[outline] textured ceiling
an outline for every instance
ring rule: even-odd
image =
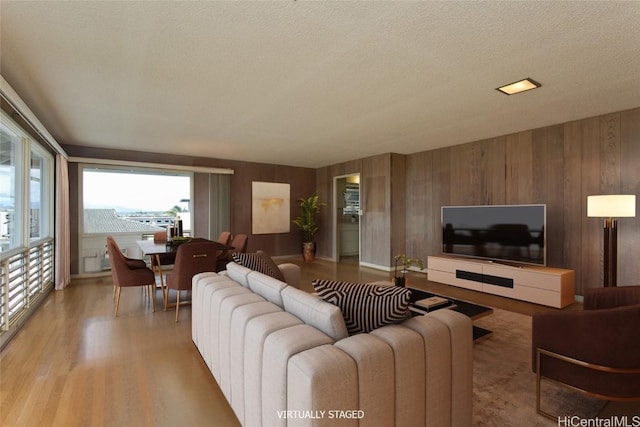
[[[388,152],[408,154],[640,106],[640,2],[219,2],[1,1],[0,6],[0,72],[59,143],[140,150],[312,167],[317,167]],[[543,88],[513,96],[502,95],[493,88],[526,77],[539,81]]]

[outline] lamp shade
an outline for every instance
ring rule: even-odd
[[[606,218],[621,217],[636,217],[636,195],[593,195],[587,197],[587,217],[602,217]]]

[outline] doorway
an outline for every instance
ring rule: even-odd
[[[354,262],[359,264],[360,256],[360,216],[361,212],[360,207],[360,174],[349,175],[334,177],[334,204],[335,208],[334,213],[334,256],[337,262]]]

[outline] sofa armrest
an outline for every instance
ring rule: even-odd
[[[583,306],[585,310],[589,310],[610,308],[638,304],[640,304],[640,286],[622,286],[620,287],[598,288],[591,288],[586,290],[584,297],[584,302]]]
[[[301,270],[299,266],[295,264],[291,263],[285,263],[277,265],[282,273],[284,277],[287,284],[296,288],[300,288],[300,280]]]

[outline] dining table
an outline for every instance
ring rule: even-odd
[[[160,285],[163,295],[163,301],[165,309],[166,310],[168,303],[168,289],[164,280],[164,275],[161,262],[161,256],[165,254],[176,253],[180,245],[187,244],[195,241],[200,242],[215,243],[220,249],[218,256],[224,251],[231,250],[235,248],[229,245],[223,244],[219,242],[201,238],[190,239],[183,242],[169,242],[163,241],[159,242],[150,239],[135,241],[142,252],[143,256],[155,257],[155,262],[150,263],[152,269],[159,279]],[[213,263],[213,268],[215,268],[215,263]]]

